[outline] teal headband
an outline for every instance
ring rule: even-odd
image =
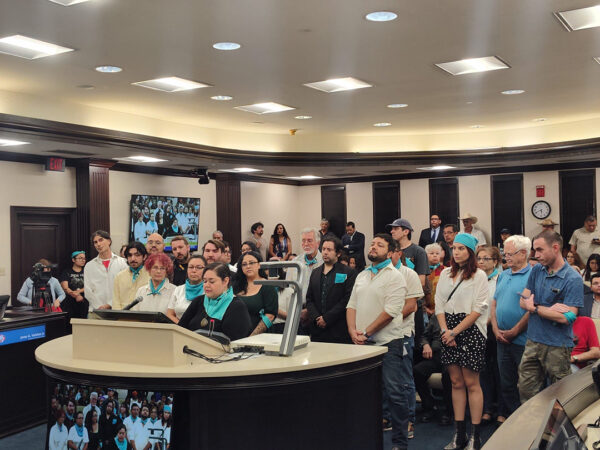
[[[476,246],[477,248],[478,241],[475,237],[470,234],[464,233],[460,233],[456,235],[454,239],[454,243],[460,243],[471,249],[474,253],[476,250]]]
[[[76,257],[77,255],[81,254],[85,254],[85,251],[74,251],[73,253],[72,251],[71,257],[72,259]]]

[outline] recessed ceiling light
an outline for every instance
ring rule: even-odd
[[[128,162],[147,163],[164,162],[169,160],[156,158],[155,157],[143,156],[129,156],[131,157],[114,158],[112,159],[116,160]]]
[[[13,35],[0,39],[0,53],[7,54],[31,60],[73,51],[73,49],[46,42],[21,35]]]
[[[107,65],[103,65],[105,66],[99,66],[94,69],[97,71],[103,73],[118,73],[122,71],[122,67]]]
[[[372,85],[360,80],[356,79],[352,77],[347,77],[343,78],[331,79],[323,81],[303,84],[305,86],[325,92],[329,93],[366,88],[372,87]]]
[[[296,108],[284,105],[273,102],[266,102],[250,105],[240,106],[234,107],[236,109],[257,114],[264,114],[281,112],[295,109]]]
[[[213,48],[220,50],[224,50],[226,51],[239,49],[241,46],[240,44],[232,42],[221,42],[213,44]]]
[[[518,95],[523,93],[526,91],[519,89],[510,89],[512,90],[507,90],[500,92],[504,95]]]
[[[599,65],[600,63],[600,57],[595,57],[593,58]]]
[[[215,95],[217,96],[212,96],[211,99],[219,101],[228,101],[233,99],[233,97],[224,95]]]
[[[51,2],[59,4],[65,6],[69,6],[89,1],[90,0],[50,0]]]
[[[133,85],[166,92],[176,92],[196,89],[201,88],[210,87],[210,85],[189,80],[177,77],[166,77],[162,78],[132,83]]]
[[[377,12],[373,12],[366,15],[365,18],[370,21],[379,22],[384,22],[391,21],[397,18],[398,17],[396,13],[391,12],[387,11],[379,11]]]
[[[311,175],[302,175],[304,176],[289,177],[285,177],[289,179],[302,180],[309,180],[320,179],[323,177]]]
[[[482,128],[485,126],[477,124],[475,125],[470,126],[470,128],[479,129],[477,128]]]
[[[511,67],[495,56],[490,56],[486,57],[465,59],[456,61],[435,64],[436,66],[453,75],[459,75],[482,72],[504,69],[507,69]]]
[[[16,146],[30,144],[27,142],[12,140],[4,139],[0,139],[0,146],[4,147],[5,146]]]
[[[446,170],[450,169],[454,169],[456,168],[455,166],[445,165],[433,165],[435,166],[423,167],[418,168],[418,170],[435,171]]]
[[[466,102],[467,105],[470,105],[474,103],[471,101]]]
[[[244,167],[238,167],[240,168],[227,169],[223,169],[219,170],[220,172],[239,173],[249,173],[262,171],[263,170],[259,169]]]
[[[388,127],[392,125],[391,123],[387,122],[379,122],[381,123],[376,123],[372,125],[375,127]]]
[[[536,118],[532,120],[535,122],[542,122],[547,121],[547,118],[543,118],[544,117],[540,118]]]
[[[409,105],[407,104],[399,103],[395,103],[393,104],[388,104],[387,107],[393,109],[401,108],[405,108]]]
[[[295,119],[301,120],[305,120],[312,119],[312,116],[308,115],[298,115],[300,116],[295,116]]]
[[[567,11],[563,11],[554,13],[555,17],[563,24],[568,31],[575,31],[600,26],[600,5]]]

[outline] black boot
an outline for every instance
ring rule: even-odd
[[[467,446],[464,448],[467,450],[480,450],[481,448],[480,435],[480,424],[472,424],[471,428],[472,428],[471,436],[470,437]]]
[[[460,421],[455,421],[455,425],[456,429],[453,439],[449,444],[444,447],[444,450],[459,450],[464,448],[467,443],[466,430],[466,424],[464,420]]]

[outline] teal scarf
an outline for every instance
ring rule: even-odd
[[[118,436],[114,438],[117,448],[120,450],[127,450],[127,441],[125,438],[122,443],[118,440]]]
[[[402,266],[402,262],[400,258],[395,266],[395,268],[399,270]]]
[[[494,268],[496,269],[488,276],[488,281],[498,274],[498,268]]]
[[[188,282],[190,281],[186,279],[185,284],[185,294],[186,300],[190,301],[199,296],[203,295],[204,293],[203,280],[200,284],[193,285]]]
[[[430,265],[429,267],[431,271],[435,271],[440,265],[440,263],[435,264],[437,265]]]
[[[151,290],[150,294],[154,296],[155,295],[161,295],[161,293],[160,292],[166,282],[166,278],[159,284],[158,288],[154,288],[154,285],[152,280],[149,281],[150,290]]]
[[[370,271],[374,274],[376,275],[378,272],[380,270],[391,264],[391,258],[390,260],[389,258],[384,261],[376,265],[372,265],[366,268],[365,270],[369,270]]]
[[[59,432],[62,432],[62,429],[63,425],[57,422],[57,427]]]
[[[142,265],[135,269],[130,266],[129,267],[130,272],[133,274],[133,280],[135,283],[136,278],[139,276],[141,269],[142,271],[143,266]]]
[[[317,264],[317,260],[316,257],[312,259],[309,260],[307,254],[305,254],[305,261],[307,265]]]
[[[75,424],[76,431],[79,437],[83,437],[83,433],[84,427],[82,426],[80,427],[79,425]]]
[[[222,320],[225,313],[230,304],[233,300],[234,296],[233,294],[233,290],[230,286],[228,290],[215,299],[211,299],[205,295],[204,298],[204,307],[209,317],[219,320]]]

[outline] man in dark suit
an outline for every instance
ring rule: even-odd
[[[365,263],[364,257],[364,253],[365,237],[363,233],[356,231],[354,222],[348,221],[346,227],[346,233],[342,238],[342,243],[343,247],[347,252],[349,257],[354,257],[359,259],[358,263],[360,267],[364,267]]]
[[[337,262],[342,249],[342,242],[336,237],[324,238],[322,249],[323,265],[315,269],[311,274],[306,296],[309,321],[309,328],[311,340],[320,342],[341,343],[351,343],[346,321],[346,307],[352,291],[356,275],[352,268]]]
[[[420,236],[418,245],[423,248],[429,244],[443,241],[443,234],[441,226],[442,222],[438,214],[432,214],[430,218],[430,227],[422,230]]]

